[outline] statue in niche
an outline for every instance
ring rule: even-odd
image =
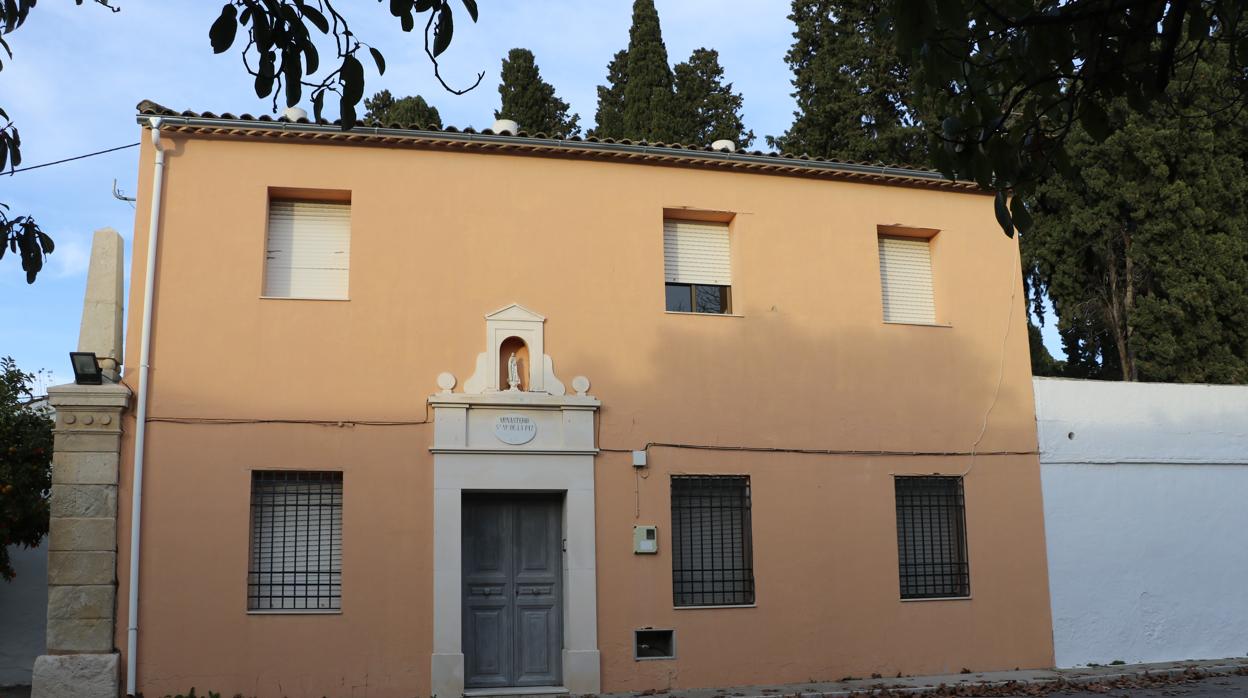
[[[512,352],[507,362],[509,391],[518,391],[520,386],[519,366],[519,361],[515,352]]]

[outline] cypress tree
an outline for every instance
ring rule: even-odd
[[[782,151],[853,161],[878,161],[900,164],[926,164],[924,155],[927,138],[907,105],[912,102],[909,69],[897,56],[894,38],[877,31],[879,7],[870,0],[793,0],[789,19],[795,23],[794,42],[785,59],[795,74],[792,82],[798,107],[794,123],[782,137],[767,136],[768,144]]]
[[[523,131],[565,138],[580,133],[579,115],[569,113],[569,104],[557,97],[553,86],[542,79],[532,51],[514,47],[502,61],[501,82],[498,89],[501,97],[501,108],[495,112],[495,117],[515,120]]]
[[[719,139],[733,140],[740,148],[747,147],[754,139],[754,133],[745,129],[741,116],[743,97],[732,90],[732,83],[723,83],[724,71],[719,62],[717,50],[699,48],[694,50],[688,61],[678,64],[674,70],[676,139],[684,143],[707,145]]]
[[[1031,286],[1045,290],[1053,302],[1066,354],[1065,375],[1127,380],[1232,383],[1248,383],[1248,225],[1248,129],[1219,127],[1215,119],[1217,86],[1228,84],[1224,58],[1197,64],[1188,95],[1172,94],[1176,101],[1190,97],[1205,117],[1175,116],[1160,105],[1146,112],[1133,111],[1122,99],[1111,109],[1112,135],[1100,142],[1077,127],[1067,142],[1075,176],[1051,179],[1037,187],[1035,225],[1020,238]]]
[[[653,0],[635,0],[628,52],[623,104],[623,138],[656,142],[668,142],[675,139],[673,77],[662,35],[658,16]]]
[[[589,135],[600,138],[623,138],[624,128],[623,122],[624,92],[627,81],[627,67],[628,55],[626,50],[620,50],[613,57],[608,65],[607,86],[597,86],[598,102],[595,127],[589,131]]]
[[[364,118],[365,122],[374,121],[383,125],[398,124],[406,127],[415,126],[440,130],[443,126],[438,110],[427,103],[425,99],[418,95],[395,99],[389,90],[382,90],[364,100],[366,112]]]

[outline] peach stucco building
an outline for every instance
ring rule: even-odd
[[[557,140],[522,135],[326,125],[173,111],[145,102],[134,260],[147,255],[155,149],[147,133],[157,126],[164,155],[146,412],[135,686],[146,695],[203,690],[262,696],[457,696],[528,692],[575,694],[1051,666],[1053,660],[1036,433],[1017,245],[994,222],[991,196],[928,172],[658,145]],[[122,430],[118,618],[126,619],[135,428],[133,408]],[[146,273],[134,264],[126,343],[139,347]],[[125,620],[116,624],[117,647],[128,644]]]

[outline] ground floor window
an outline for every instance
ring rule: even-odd
[[[750,486],[749,476],[672,476],[671,488],[674,604],[679,606],[749,605],[755,602],[752,550]]]
[[[251,503],[251,548],[248,575],[248,609],[254,611],[332,611],[341,609],[342,571],[342,472],[282,471],[253,471]]]
[[[969,569],[966,545],[965,509],[962,478],[958,477],[922,476],[920,477],[895,477],[895,487],[901,599],[969,597]]]

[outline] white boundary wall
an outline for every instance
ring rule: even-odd
[[[1056,662],[1060,668],[1121,660],[1129,663],[1230,657],[1248,655],[1248,386],[1141,384],[1036,378],[1035,387]]]

